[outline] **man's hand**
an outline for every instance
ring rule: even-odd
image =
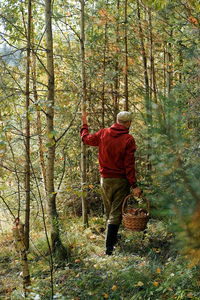
[[[87,125],[87,112],[83,112],[82,117],[82,125]]]
[[[140,188],[138,187],[137,187],[132,190],[133,196],[138,198],[138,196],[139,198],[142,192]]]

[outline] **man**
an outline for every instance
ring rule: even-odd
[[[102,129],[95,133],[90,135],[88,131],[87,117],[87,113],[83,113],[82,118],[81,136],[83,143],[92,146],[97,146],[99,150],[99,168],[101,176],[101,185],[103,194],[102,194],[107,221],[106,246],[106,254],[111,255],[113,251],[113,248],[117,240],[117,234],[122,218],[122,206],[124,198],[130,193],[130,187],[132,187],[132,192],[135,197],[139,197],[141,193],[140,187],[137,187],[135,172],[135,160],[134,155],[136,148],[134,138],[129,134],[129,130],[131,123],[131,112],[123,111],[117,114],[117,122],[110,127],[111,128]]]

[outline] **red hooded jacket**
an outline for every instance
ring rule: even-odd
[[[134,189],[138,185],[136,184],[135,167],[135,160],[134,153],[136,149],[135,141],[133,137],[129,134],[129,130],[121,124],[115,123],[109,128],[100,130],[96,133],[90,135],[88,131],[88,125],[83,125],[81,129],[81,136],[83,143],[92,146],[98,146],[99,150],[99,168],[101,177],[108,178],[126,178]]]

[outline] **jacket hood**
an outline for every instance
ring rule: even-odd
[[[110,132],[111,136],[116,137],[120,136],[120,135],[129,133],[129,129],[122,125],[117,123],[113,124],[109,129],[109,134]]]

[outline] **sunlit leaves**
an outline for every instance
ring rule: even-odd
[[[145,3],[151,6],[156,9],[160,10],[160,9],[164,8],[167,3],[168,0],[147,0],[149,1],[145,0]]]
[[[188,1],[191,6],[188,8],[191,9],[191,8],[194,9],[198,14],[200,11],[200,4],[198,0],[190,0]]]

